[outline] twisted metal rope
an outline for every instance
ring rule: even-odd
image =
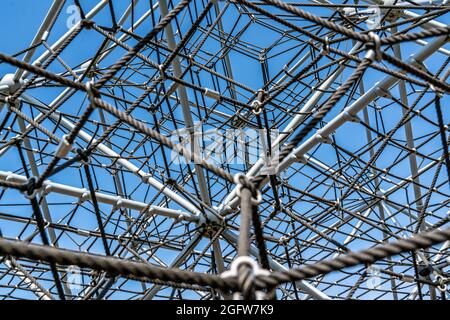
[[[281,150],[276,159],[273,160],[270,166],[282,162],[292,151],[320,122],[331,110],[334,106],[362,75],[372,62],[373,60],[373,51],[369,51],[368,55],[363,59],[354,72],[332,95],[327,101],[316,113],[313,117],[291,141]],[[262,182],[265,178],[264,176],[258,176],[253,182],[259,187]]]
[[[258,278],[268,285],[278,285],[289,282],[301,280],[327,274],[331,272],[354,266],[361,264],[371,264],[377,261],[405,252],[409,252],[413,250],[425,249],[437,244],[444,242],[450,239],[450,228],[443,230],[438,229],[430,232],[416,235],[410,238],[400,240],[392,243],[388,243],[365,250],[357,252],[350,252],[344,255],[339,256],[334,259],[322,261],[315,264],[305,266],[301,268],[283,271],[273,272],[270,276]]]
[[[237,279],[228,278],[224,279],[219,276],[176,269],[155,267],[148,264],[128,261],[113,257],[108,257],[46,246],[27,243],[22,241],[11,241],[0,238],[0,255],[11,256],[54,263],[61,265],[75,265],[88,268],[142,281],[163,281],[193,285],[207,286],[225,291],[233,291],[240,290]],[[258,276],[255,280],[255,288],[263,288],[272,287],[289,282],[302,280],[325,274],[361,264],[371,264],[377,261],[405,252],[421,249],[425,249],[450,239],[450,228],[443,230],[438,229],[394,242],[377,246],[373,248],[357,252],[352,252],[339,256],[334,259],[322,261],[315,264],[305,266],[301,268],[274,272],[267,276]]]
[[[108,257],[52,247],[48,246],[32,244],[20,241],[11,241],[0,238],[0,254],[4,255],[43,261],[60,265],[75,265],[99,271],[104,271],[112,274],[143,281],[163,281],[195,285],[206,286],[227,291],[236,288],[236,282],[230,279],[225,280],[218,276],[214,275],[168,268],[160,268],[143,263],[128,261],[113,257]]]
[[[146,135],[164,145],[172,149],[188,159],[192,160],[207,170],[224,179],[230,182],[230,183],[234,183],[234,177],[229,173],[225,171],[220,168],[213,165],[200,158],[197,154],[191,152],[183,146],[176,144],[167,137],[150,128],[143,123],[137,120],[131,116],[126,113],[121,111],[102,100],[98,98],[94,98],[96,105],[117,117],[119,119]]]

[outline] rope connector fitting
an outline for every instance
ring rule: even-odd
[[[245,266],[249,268],[251,272],[251,277],[254,279],[260,276],[269,276],[270,272],[267,270],[260,267],[256,261],[251,258],[247,256],[241,256],[234,260],[230,265],[230,269],[226,271],[221,274],[221,278],[225,279],[232,278],[237,279],[241,273],[242,267]],[[255,300],[266,300],[266,293],[262,291],[255,290]],[[238,300],[242,299],[242,294],[236,291],[233,295],[233,300]]]
[[[259,115],[262,111],[262,103],[260,101],[256,100],[252,102],[252,109],[253,107],[252,111],[255,115]]]
[[[241,197],[241,192],[242,188],[246,188],[250,190],[252,193],[251,203],[256,206],[262,202],[262,195],[260,191],[256,189],[254,185],[246,175],[241,173],[239,173],[234,176],[234,182],[237,186],[236,193],[238,197]]]
[[[34,177],[30,177],[27,182],[27,187],[25,191],[24,190],[24,194],[27,199],[31,199],[35,198],[38,191],[38,187],[37,189],[36,186],[38,179],[37,177],[33,176]]]
[[[436,280],[438,283],[438,288],[440,291],[445,293],[447,289],[447,285],[446,280],[443,276],[439,275],[436,276]]]
[[[323,47],[322,48],[321,53],[323,56],[327,56],[330,52],[330,49],[329,38],[327,35],[324,39]]]
[[[94,22],[92,20],[84,19],[82,20],[81,21],[81,25],[87,29],[88,30],[92,28],[94,24]]]

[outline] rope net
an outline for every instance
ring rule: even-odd
[[[449,8],[446,1],[324,1],[296,2],[276,0],[86,1],[56,0],[52,2],[30,2],[29,6],[4,3],[0,15],[10,25],[0,47],[0,299],[78,300],[99,299],[284,299],[446,299],[449,270],[449,213],[450,161],[448,150],[450,73]]]

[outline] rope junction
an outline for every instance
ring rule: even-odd
[[[450,200],[449,119],[448,115],[450,63],[448,8],[446,1],[391,0],[361,3],[317,1],[310,2],[229,0],[129,1],[101,0],[97,2],[54,0],[30,45],[25,49],[0,48],[0,187],[0,299],[36,298],[41,300],[126,299],[447,299],[450,261]],[[75,6],[80,18],[70,27],[63,21],[67,6]]]

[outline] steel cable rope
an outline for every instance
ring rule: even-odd
[[[83,29],[84,25],[82,24],[77,27],[65,41],[56,50],[52,50],[49,58],[43,64],[39,64],[40,69],[46,69],[53,61],[59,57],[61,53],[65,50],[67,46],[71,44],[74,40],[81,32]],[[26,81],[24,85],[23,85],[16,91],[11,95],[10,100],[12,102],[18,98],[19,98],[22,93],[24,93],[27,88],[31,86],[38,77],[38,74],[34,74],[31,78]]]
[[[29,117],[21,111],[10,104],[8,102],[8,109],[16,114],[25,121],[29,123],[34,129],[37,129],[46,135],[52,140],[57,143],[60,142],[60,138],[41,125],[33,119]],[[19,139],[11,139],[12,143],[18,140]]]
[[[371,264],[375,262],[397,254],[409,251],[428,248],[435,244],[441,243],[450,239],[450,228],[443,230],[436,229],[430,232],[419,234],[409,238],[390,243],[383,244],[370,249],[363,250],[358,252],[351,252],[337,257],[333,259],[320,262],[300,268],[282,271],[273,272],[268,278],[259,280],[270,282],[274,279],[277,285],[288,282],[301,280],[313,277],[319,275],[324,275],[330,272],[339,270],[348,267],[355,266],[359,264]]]
[[[109,131],[105,131],[103,135],[97,141],[97,143],[100,143],[109,133]],[[199,87],[190,85],[191,88],[198,90],[204,91],[204,89]],[[144,98],[146,97],[148,93],[146,92],[145,94],[140,97]],[[128,111],[126,112],[130,111],[131,113],[132,108],[130,108],[126,110]],[[170,76],[166,75],[167,78],[173,78]],[[133,104],[138,105],[138,103],[136,102]],[[184,84],[186,85],[187,83],[183,81]],[[223,97],[224,100],[227,100],[225,99],[227,98]],[[189,84],[187,85],[188,87],[189,85]],[[172,56],[174,56],[173,54]],[[147,58],[146,60],[148,60]],[[174,79],[176,79],[175,77]],[[147,91],[149,91],[148,89]]]
[[[303,192],[301,190],[296,190],[301,193]],[[312,196],[311,194],[310,196]],[[314,197],[316,197],[315,195]],[[324,201],[326,201],[325,199]]]
[[[382,144],[379,148],[367,162],[365,166],[361,169],[359,174],[355,177],[345,193],[341,196],[341,200],[347,197],[352,190],[359,179],[366,171],[373,162],[378,158],[390,141],[392,137],[396,132],[405,122],[409,115],[412,111],[415,105],[414,103],[413,106],[408,108],[408,112],[405,113],[397,124],[383,139]],[[390,98],[394,99],[393,97]]]
[[[352,31],[331,21],[327,20],[305,11],[292,6],[288,3],[277,0],[262,0],[265,2],[285,11],[289,12],[307,20],[314,22],[329,29],[344,35],[355,40],[360,41],[364,43],[368,43],[372,41],[370,36]],[[388,37],[381,39],[381,44],[389,44],[391,45],[399,42],[416,40],[428,37],[446,35],[450,34],[450,25],[445,27],[435,27],[432,29],[425,30],[415,33],[401,34]],[[246,6],[249,2],[245,0],[236,0],[238,2],[243,2]]]
[[[178,56],[179,56],[187,60],[194,65],[212,74],[232,83],[233,84],[249,92],[255,93],[255,91],[249,87],[235,80],[225,76],[219,73],[212,69],[207,67],[191,58],[190,56],[195,57],[195,50],[192,54],[188,55],[178,51]],[[133,38],[138,40],[142,38],[137,35],[132,33],[122,27],[121,26],[119,30]],[[150,44],[171,52],[173,52],[162,44],[154,41],[150,41]],[[116,38],[112,37],[111,36],[111,40],[115,42],[118,45],[122,46],[127,45],[122,41]],[[168,91],[169,93],[175,90],[174,88]],[[103,35],[104,30],[100,29]],[[108,33],[105,33],[106,37]]]
[[[389,172],[389,169],[399,163],[407,157],[409,153],[405,153],[407,154],[400,158],[388,167],[384,169],[380,169],[373,164],[368,162],[369,168],[377,171],[379,175],[376,177],[371,177],[371,180],[366,181],[365,183],[368,184],[378,177],[382,174],[385,174],[395,178],[403,181],[410,182],[409,179],[410,178],[406,179],[391,172]],[[338,149],[344,152],[349,155],[353,159],[349,159],[345,164],[345,166],[350,165],[353,160],[361,160],[359,156],[352,153],[337,145],[335,145]],[[416,152],[417,155],[434,162],[438,162],[442,159],[437,159],[427,156],[422,156],[420,153]],[[415,151],[408,148],[402,148],[402,146],[396,143],[392,143],[392,139],[390,142],[394,146],[398,146],[400,150],[404,150],[410,152]],[[384,139],[378,139],[378,142],[374,146],[379,143],[383,142],[386,136],[384,134],[379,137]],[[411,182],[415,185],[425,188],[424,184],[419,184],[415,182]],[[361,188],[361,185],[354,187],[357,188]],[[362,191],[367,194],[367,189]],[[425,145],[425,143],[423,143],[417,147]],[[341,171],[344,167],[339,167]],[[431,141],[432,137],[427,141]],[[403,124],[407,122],[408,121],[404,121]],[[367,162],[363,162],[366,164],[367,166]],[[437,136],[437,134],[434,135]]]
[[[6,59],[1,59],[7,62],[17,66],[21,66],[25,68],[29,71],[40,75],[46,78],[52,78],[51,73],[47,71],[42,68],[38,67],[16,60]],[[60,76],[54,74],[53,80],[75,89],[86,91],[86,89],[84,85]],[[73,39],[79,32],[82,28],[78,28],[76,32],[69,38],[68,38],[57,52],[58,53],[73,40]],[[82,21],[82,26],[86,25],[89,26],[93,22]],[[0,53],[0,59],[7,56]],[[130,51],[134,49],[132,47]]]
[[[25,66],[32,72],[37,71],[43,76],[79,90],[88,91],[91,100],[98,92],[97,90],[101,88],[107,82],[127,63],[145,46],[147,42],[163,29],[177,14],[183,10],[185,6],[189,4],[190,0],[183,0],[167,15],[140,41],[124,56],[114,65],[110,69],[90,90],[87,86],[57,75],[37,67],[22,62],[0,53],[0,58],[6,62],[11,62],[18,65]],[[91,101],[84,113],[66,138],[66,142],[71,145],[75,139],[78,133],[83,125],[95,108]],[[55,156],[46,169],[40,176],[35,186],[39,188],[58,162],[60,158]],[[89,21],[84,23],[89,27]]]
[[[339,202],[332,201],[324,199],[314,195],[301,190],[289,185],[288,187],[293,190],[302,194],[316,199],[325,203],[329,204],[330,208],[326,210],[322,213],[322,218],[328,214],[333,212],[336,207],[346,213],[354,217],[358,218],[358,216],[355,216],[355,213],[350,213],[351,211],[342,207],[343,206],[337,206]],[[366,191],[364,192],[376,199],[371,201],[376,201],[375,203],[382,201],[392,202],[382,196],[378,195],[374,195],[369,193]],[[395,228],[399,231],[410,231],[407,229],[403,228],[383,222],[385,227]],[[334,179],[334,176],[320,171],[316,168],[312,167],[319,171],[323,175],[330,179]],[[371,221],[376,224],[378,221],[371,219],[366,218],[367,221]],[[395,238],[399,238],[395,233],[391,233],[389,234]],[[396,205],[400,205],[394,202]],[[320,221],[314,221],[317,223]],[[358,192],[361,190],[359,188]],[[345,222],[347,222],[348,217]],[[367,205],[370,203],[366,203]],[[344,184],[347,185],[349,184]]]
[[[428,206],[431,199],[431,197],[435,188],[435,185],[439,176],[440,171],[442,166],[444,162],[444,159],[440,159],[436,168],[435,174],[434,174],[431,182],[429,191],[428,191],[426,196],[425,201],[419,214],[417,219],[417,223],[414,232],[417,233],[419,232],[425,218],[426,214],[426,210]]]
[[[190,159],[202,166],[204,168],[221,177],[229,182],[233,183],[233,176],[221,169],[207,162],[202,159],[196,154],[191,152],[182,146],[178,144],[176,144],[169,138],[160,134],[154,130],[148,127],[143,123],[135,119],[124,112],[121,111],[110,105],[104,101],[98,98],[94,98],[94,102],[95,102],[97,106],[112,114],[122,121],[135,128],[142,133],[148,136],[162,144],[176,151],[188,159]]]
[[[383,52],[381,52],[383,59],[396,66],[422,79],[440,89],[450,93],[450,85],[434,77],[429,75],[428,73],[417,68],[411,64],[408,64],[398,59]]]
[[[335,240],[319,230],[310,224],[309,222],[313,222],[308,219],[295,214],[289,210],[285,208],[282,208],[281,211],[287,214],[287,215],[301,224],[305,227],[316,233],[326,240],[333,244],[343,251],[344,252],[349,252],[350,250],[344,245]]]
[[[283,149],[277,156],[277,163],[282,162],[284,159],[304,138],[323,118],[340,99],[353,85],[359,79],[370,64],[373,61],[375,53],[371,49],[367,54],[361,64],[357,67],[355,71],[347,80],[344,84],[339,87],[322,108],[319,109],[313,118]],[[250,277],[248,273],[249,269],[245,269],[245,272],[239,278],[242,289],[246,291],[244,297],[248,298],[252,287],[248,282]],[[241,217],[241,227],[239,235],[239,241],[240,247],[246,248],[247,238],[248,229]],[[259,188],[261,183],[264,179],[263,175],[255,178],[253,182],[249,182],[250,185],[243,189],[249,193],[251,188]],[[249,204],[251,199],[245,199],[241,194],[241,212],[244,214],[243,206]],[[239,256],[246,256],[247,252],[242,251]],[[269,167],[269,171],[272,166],[276,161],[272,161]],[[377,226],[375,224],[369,223],[375,227]],[[240,183],[244,183],[242,179]],[[259,245],[260,251],[262,249]]]
[[[109,110],[107,108],[107,111],[111,111],[113,109]],[[134,125],[133,125],[133,126],[137,127]],[[118,112],[120,112],[119,110]],[[127,120],[126,122],[128,122]],[[141,128],[140,130],[142,130]],[[100,104],[99,103],[99,105],[100,105]],[[101,105],[101,107],[102,107],[102,106]],[[104,107],[104,106],[103,105],[103,107]],[[119,116],[119,118],[120,118],[120,117]]]
[[[363,36],[341,26],[337,25],[330,21],[321,18],[299,9],[292,7],[285,3],[275,0],[263,0],[269,3],[288,11],[294,13],[314,22],[321,21],[321,25],[328,27],[332,25],[331,29],[346,35],[351,34],[355,36],[354,39],[370,45],[374,45],[374,38],[366,35]],[[376,48],[377,54],[381,54],[382,58],[402,69],[409,72],[426,81],[430,82],[436,86],[450,93],[450,85],[444,83],[412,66],[400,61],[397,59],[385,53],[379,48]],[[236,0],[236,1],[244,4],[265,15],[266,15],[274,20],[292,28],[297,31],[305,34],[315,40],[321,42],[325,45],[329,45],[330,42],[317,36],[298,27],[293,24],[282,19],[273,14],[262,9],[245,0]],[[450,26],[442,29],[440,28],[436,28],[442,33],[438,35],[446,35],[450,34]],[[379,41],[379,45],[385,44],[383,41],[390,38],[381,38],[377,37],[375,42]]]
[[[292,150],[295,146],[297,143],[294,144],[291,140],[291,146],[286,146],[286,147],[280,154],[280,158],[283,159],[286,155],[290,153],[290,149]],[[262,180],[261,176],[257,178],[256,178],[254,182],[257,186],[259,184],[258,181],[258,179]],[[370,224],[374,227],[378,227],[375,224],[371,223],[366,219],[363,220],[367,221],[365,222]],[[366,59],[368,65],[370,63],[370,59]],[[301,133],[300,132],[297,136],[297,137],[300,136]],[[357,217],[361,218],[362,217],[358,215]],[[305,129],[301,131],[308,131]],[[307,133],[304,133],[305,137]],[[325,109],[326,104],[323,108]],[[292,140],[295,141],[295,138]],[[331,98],[329,101],[332,100]],[[351,80],[347,81],[350,82],[350,81]],[[300,140],[302,139],[301,137]],[[356,71],[355,72],[356,74]]]
[[[64,41],[58,49],[52,52],[50,58],[46,60],[45,64],[38,66],[42,69],[44,69],[52,63],[54,59],[58,57],[62,52],[75,38],[82,30],[84,25],[82,24],[77,28],[76,28],[72,34]],[[31,86],[34,81],[37,77],[37,73],[9,97],[6,99],[9,104],[13,103],[27,88]],[[22,112],[22,118],[26,121],[30,123],[34,127],[36,127],[47,118],[47,116],[41,117],[38,121],[34,121],[34,119],[30,119],[34,122],[27,121],[23,116],[25,116]],[[19,139],[25,137],[34,128],[30,128],[21,133]],[[0,149],[3,149],[13,144],[14,142],[14,138],[9,142],[3,144]],[[5,124],[7,120],[9,115],[3,121],[1,128]],[[52,109],[55,110],[60,105],[56,103],[56,106]],[[54,140],[59,142],[59,137],[55,140],[53,135]],[[44,133],[48,132],[48,130],[45,130]]]
[[[226,281],[217,276],[201,273],[176,269],[156,267],[145,263],[127,261],[113,257],[108,257],[92,254],[83,253],[76,251],[54,248],[54,247],[25,243],[21,241],[8,241],[0,238],[0,252],[3,254],[7,252],[12,252],[9,255],[55,263],[62,265],[75,265],[92,269],[98,271],[104,271],[109,273],[143,281],[166,281],[178,283],[206,286],[218,289],[223,289],[228,290],[234,288],[233,281],[229,280],[227,285]]]
[[[304,30],[299,28],[292,24],[283,20],[278,18],[274,15],[255,6],[250,5],[252,8],[268,16],[277,21],[294,29],[300,32],[304,33]],[[329,48],[330,50],[335,52],[339,54],[344,52],[342,52],[333,48]],[[313,35],[313,36],[316,40],[324,42],[324,40],[319,37]],[[395,76],[397,77],[404,78],[404,76],[400,76],[400,74],[396,72]],[[391,74],[393,73],[388,71],[387,73]],[[346,54],[346,56],[351,57],[350,55]],[[411,81],[411,78],[407,80]],[[383,70],[381,71],[385,71],[387,70]],[[417,82],[415,81],[413,80],[413,82]],[[358,59],[358,60],[362,61],[359,59]]]
[[[376,198],[375,202],[376,200],[375,204],[382,200],[384,200],[385,201],[389,199],[385,199],[381,196],[377,195],[374,195],[372,196]],[[298,192],[303,193],[302,191],[298,189],[298,190],[291,186],[289,187],[294,189],[292,190],[294,190]],[[434,229],[438,227],[436,226],[432,226],[434,227],[430,227],[430,229]],[[328,175],[328,178],[333,178],[333,176],[332,175]],[[329,212],[327,213],[331,213],[331,209],[327,211]],[[393,202],[394,204],[399,205],[398,203]],[[326,175],[325,171],[324,173],[323,171],[322,174]],[[342,210],[346,210],[347,209],[339,208]],[[313,196],[309,194],[307,194],[310,196]],[[407,231],[406,228],[405,231]],[[394,237],[396,237],[395,235]]]
[[[309,67],[311,66],[306,66]]]
[[[291,152],[328,113],[340,99],[353,85],[363,74],[373,60],[374,52],[370,51],[359,65],[351,76],[335,91],[322,107],[319,108],[308,123],[303,127],[301,131],[294,136],[284,147],[277,156],[276,161],[277,163],[281,163]],[[264,179],[263,175],[255,178],[253,182],[258,187]],[[272,161],[269,167],[274,165],[275,161]]]
[[[207,286],[219,289],[230,290],[237,289],[235,280],[230,279],[223,279],[216,276],[174,269],[162,269],[141,263],[124,261],[118,258],[102,256],[40,245],[25,243],[21,241],[11,241],[0,237],[0,254],[55,263],[62,265],[76,265],[127,277],[138,279],[142,281],[154,279]],[[370,264],[394,255],[408,251],[427,248],[450,239],[450,228],[443,230],[438,229],[394,242],[382,244],[370,249],[345,254],[338,257],[302,267],[289,270],[273,272],[268,276],[259,276],[257,286],[263,288],[267,285],[272,286],[279,285],[284,283],[306,279],[325,274],[360,264]]]
[[[46,232],[47,224],[41,211],[39,204],[35,195],[29,197],[32,208],[33,213],[39,233],[41,237],[42,243],[46,246],[50,246],[50,242],[48,236]],[[51,273],[53,277],[58,294],[59,298],[62,300],[66,300],[66,298],[62,284],[58,272],[56,264],[53,261],[50,266]],[[30,177],[23,153],[20,146],[20,143],[17,142],[16,145],[18,149],[20,159],[27,178],[29,178],[28,188],[27,193],[31,194],[35,191],[30,190],[36,182],[36,178],[30,178]]]
[[[208,243],[193,262],[190,265],[186,270],[189,271],[193,271],[194,267],[200,262],[201,258],[203,258],[206,253],[213,243],[219,238],[221,234],[224,229],[225,228],[221,227],[213,234],[212,234]]]
[[[52,113],[56,112],[56,111],[61,105],[75,94],[76,90],[72,90],[56,103],[45,113],[42,114],[44,115],[35,121],[39,124],[46,120]],[[86,69],[82,76],[77,80],[80,84],[81,82],[88,73],[89,72],[91,67],[92,67],[92,62],[89,67],[87,68]],[[22,133],[20,133],[18,139],[20,139],[27,135],[34,128],[28,128]],[[1,150],[7,147],[11,144],[11,142],[7,142],[0,147],[0,151]],[[96,60],[100,53],[99,51],[98,51],[92,60],[92,61]]]
[[[95,214],[97,221],[103,244],[104,249],[107,256],[110,256],[111,254],[108,243],[106,238],[105,231],[102,220],[95,192],[91,175],[87,157],[83,157],[85,162],[83,165],[87,181],[91,199],[94,207]]]
[[[448,144],[447,139],[450,139],[450,137],[446,139],[446,132],[448,128],[448,125],[444,125],[442,112],[441,105],[441,99],[440,94],[437,93],[435,99],[435,107],[438,120],[440,134],[443,151],[443,155],[445,162],[449,187],[450,185],[450,158],[448,148]]]
[[[414,104],[413,103],[412,107],[408,107],[409,112],[406,112],[402,118],[397,124],[387,135],[383,140],[383,142],[379,149],[377,151],[366,164],[364,167],[357,176],[357,178],[353,179],[353,180],[347,190],[341,197],[341,199],[345,198],[353,188],[357,182],[358,180],[367,169],[372,163],[373,161],[377,159],[388,143],[395,132],[401,127],[408,117],[417,103],[419,102],[420,98],[418,98]],[[422,96],[426,93],[424,92],[423,91]],[[442,72],[442,67],[440,71],[439,73]],[[398,99],[396,102],[399,103]],[[393,97],[390,98],[394,99]]]
[[[337,8],[371,8],[372,4],[358,3],[353,4],[349,3],[345,3],[341,4],[337,3],[316,3],[294,2],[288,2],[291,6],[310,7],[314,7]],[[402,4],[403,5],[398,5],[380,4],[376,6],[382,9],[412,9],[435,10],[439,10],[441,7],[434,5],[414,5],[412,1],[404,1],[412,4],[408,5]],[[271,5],[261,1],[252,1],[252,3],[262,6],[266,6]]]
[[[365,30],[360,33],[367,34],[371,31],[376,32],[387,30],[412,22],[416,22],[403,30],[401,32],[405,33],[410,30],[436,18],[437,17],[446,13],[450,10],[450,8],[444,8],[435,11],[424,14],[419,17],[407,18],[403,16],[403,20],[394,22],[386,25],[378,26],[377,28],[370,30]],[[338,43],[342,41],[346,41],[349,39],[346,37],[340,37],[342,38],[337,38],[330,40],[330,44]],[[396,36],[399,34],[394,34],[385,38],[387,39],[392,36]]]
[[[182,40],[162,65],[159,65],[151,61],[147,57],[137,52],[137,56],[154,67],[159,70],[160,73],[165,71],[170,65],[180,51],[190,38],[196,29],[193,25],[188,32]],[[166,75],[161,74],[160,77],[153,81],[151,86],[146,88],[145,92],[128,108],[127,107],[126,113],[129,114],[147,97],[149,93],[153,91],[156,88],[157,84],[164,81],[164,76]],[[114,129],[118,127],[121,123],[120,121],[116,121],[115,123],[108,127],[98,139],[95,140],[97,141],[88,148],[88,153],[92,152]],[[94,24],[93,28],[100,33],[106,36],[112,41],[116,42],[120,42],[122,46],[128,50],[130,50],[129,46],[110,35],[108,36],[108,34]],[[209,11],[212,6],[211,0],[199,16],[195,23],[197,25],[199,25]]]
[[[314,70],[320,71],[334,64],[339,63],[345,63],[345,58],[360,63],[362,59],[355,55],[356,54],[365,50],[364,48],[357,50],[352,54],[347,53],[343,51],[332,47],[328,47],[328,52],[333,52],[341,56],[341,58],[335,60],[327,64],[321,66]],[[402,73],[385,67],[377,63],[372,63],[370,67],[377,70],[396,77],[397,78],[410,82],[423,87],[427,87],[428,85],[427,83],[417,80],[406,75]],[[304,74],[300,79],[308,76],[314,73],[316,71],[311,71]]]

